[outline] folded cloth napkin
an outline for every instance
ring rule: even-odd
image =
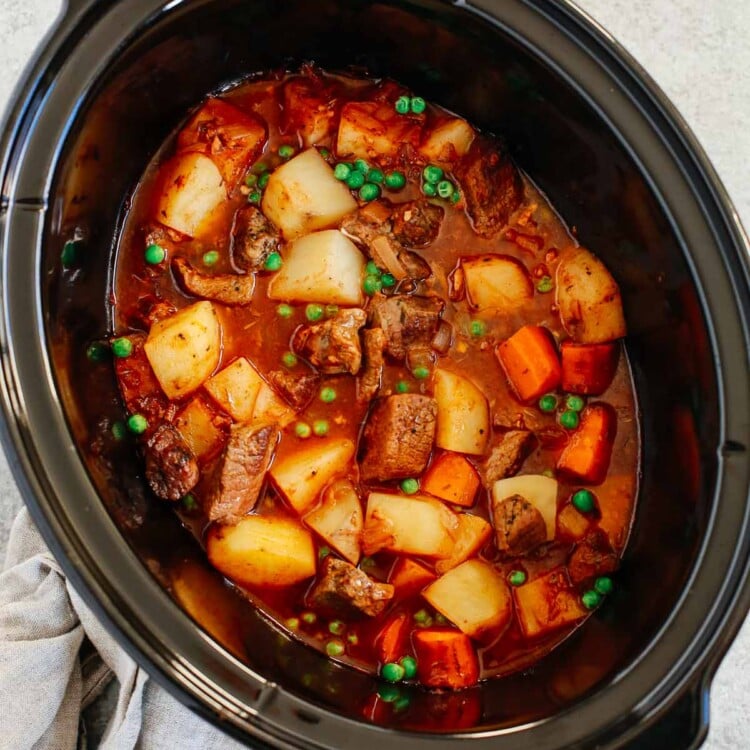
[[[23,509],[15,520],[11,533],[4,570],[0,577],[0,749],[5,750],[82,750],[87,747],[85,731],[81,731],[81,712],[99,697],[112,678],[117,678],[119,689],[115,708],[99,746],[103,750],[142,750],[199,748],[203,750],[240,750],[244,747],[190,711],[155,684],[119,646],[83,603],[44,544],[27,511]]]

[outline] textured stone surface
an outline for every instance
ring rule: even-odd
[[[658,83],[677,106],[711,158],[746,224],[750,226],[750,186],[746,166],[750,153],[750,53],[747,40],[750,35],[750,13],[745,0],[581,0],[579,4],[629,50]],[[750,746],[750,624],[746,624],[719,670],[712,691],[711,702],[712,724],[706,748],[710,750],[733,750]],[[0,0],[0,106],[3,110],[24,65],[60,9],[60,0]],[[4,551],[10,524],[21,502],[4,457],[0,453],[0,550]]]

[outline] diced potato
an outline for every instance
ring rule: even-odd
[[[336,154],[343,159],[350,157],[368,159],[388,158],[397,156],[403,143],[417,148],[421,137],[422,124],[419,119],[404,116],[394,112],[393,103],[364,101],[347,103],[342,109],[336,146]]]
[[[463,513],[458,515],[459,527],[456,542],[450,557],[444,560],[439,560],[436,564],[436,569],[439,574],[445,573],[478,553],[487,542],[492,534],[492,526],[484,519],[479,516]]]
[[[448,166],[467,153],[475,136],[475,131],[463,118],[451,118],[438,125],[427,134],[419,148],[420,153],[430,162]]]
[[[490,421],[489,406],[486,398],[476,385],[466,378],[446,370],[437,369],[434,378],[434,393],[438,408],[436,441],[437,447],[465,454],[480,455],[486,451],[490,430]]]
[[[590,518],[578,511],[573,505],[569,503],[564,506],[559,513],[557,519],[557,525],[558,533],[563,537],[568,539],[577,540],[583,538],[586,534],[590,525]]]
[[[326,489],[321,505],[304,517],[305,523],[324,539],[323,540],[353,564],[359,563],[363,522],[363,514],[360,500],[352,483],[347,480],[339,480]]]
[[[208,532],[206,549],[210,563],[229,579],[240,585],[277,587],[295,584],[316,575],[316,553],[311,533],[298,522],[287,518],[253,515],[249,515],[241,519],[236,525],[228,526],[214,525]]]
[[[434,558],[447,558],[452,554],[459,529],[458,517],[440,501],[429,497],[395,495],[373,492],[368,497],[363,538],[364,553],[368,555],[384,550],[399,553],[411,554]]]
[[[333,130],[336,111],[336,104],[335,99],[331,97],[329,92],[322,89],[318,81],[313,82],[303,78],[289,80],[284,86],[283,95],[283,113],[286,133],[297,133],[301,138],[304,145],[309,147],[328,138]]]
[[[357,204],[345,184],[335,178],[331,167],[320,155],[313,147],[301,153],[272,172],[264,193],[262,211],[282,232],[286,241],[314,231],[335,226],[345,215],[357,209]]]
[[[354,455],[355,446],[352,440],[341,438],[314,442],[276,461],[269,472],[277,488],[297,513],[302,514],[310,508],[328,482],[336,476],[345,472]]]
[[[475,559],[465,562],[446,573],[422,592],[422,596],[439,612],[452,622],[463,632],[473,638],[479,638],[489,632],[496,634],[508,625],[512,612],[512,597],[507,584],[502,576],[487,562]]]
[[[156,200],[156,218],[162,223],[175,230],[191,237],[199,237],[208,225],[214,210],[228,198],[220,171],[209,157],[199,153],[189,152],[176,156],[161,167]]]
[[[225,441],[226,433],[219,428],[216,423],[215,415],[201,397],[195,397],[177,414],[174,424],[195,456],[201,460],[207,460],[217,454]]]
[[[275,274],[268,287],[268,296],[274,300],[279,300],[348,305],[359,305],[363,303],[362,281],[365,265],[365,258],[351,240],[337,230],[326,230],[307,235],[297,240],[289,247],[284,264],[279,272]]]
[[[283,401],[268,384],[262,382],[258,392],[252,416],[249,421],[256,422],[274,422],[284,427],[291,423],[296,417],[294,410]]]
[[[461,266],[463,270],[467,294],[470,303],[477,311],[494,310],[504,313],[513,312],[533,298],[534,290],[528,271],[521,262],[509,256],[499,255],[483,255],[462,260]]]
[[[619,287],[603,263],[585,248],[570,248],[562,254],[556,276],[556,301],[563,326],[575,342],[586,344],[602,343],[626,336],[626,326]]]
[[[257,397],[263,382],[245,357],[241,357],[209,379],[205,384],[206,390],[219,405],[225,411],[237,422],[249,421],[252,417]]]
[[[182,398],[200,387],[216,368],[219,362],[221,350],[221,329],[214,307],[210,301],[201,301],[182,309],[153,325],[144,344],[145,353],[164,393],[171,399]]]
[[[556,479],[542,475],[521,475],[499,480],[492,487],[492,500],[493,506],[515,495],[521,496],[536,508],[544,519],[547,532],[547,541],[555,538],[556,525],[558,484]]]
[[[544,634],[573,623],[588,614],[575,591],[571,589],[565,570],[558,569],[515,588],[514,592],[518,621],[525,636],[530,638]]]

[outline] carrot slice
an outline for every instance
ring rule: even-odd
[[[387,581],[395,587],[395,596],[401,600],[419,592],[436,579],[436,575],[426,567],[406,557],[400,557],[394,565]]]
[[[428,687],[460,689],[476,684],[479,677],[479,666],[477,654],[469,637],[458,631],[445,628],[426,628],[413,631],[412,642],[416,653],[419,682]]]
[[[616,416],[611,406],[603,403],[595,403],[586,407],[582,413],[579,427],[573,435],[558,460],[557,470],[587,484],[599,484],[605,479],[609,465],[616,431]]]
[[[479,476],[470,462],[461,454],[450,452],[446,452],[433,461],[422,481],[422,489],[427,493],[456,505],[464,507],[470,507],[474,504],[475,496],[480,484]]]
[[[374,642],[376,651],[379,661],[383,664],[396,661],[405,655],[408,632],[410,624],[410,616],[404,612],[399,612],[389,617],[376,636]]]
[[[540,326],[526,325],[497,347],[496,354],[518,399],[523,402],[528,402],[538,398],[546,392],[556,389],[561,379],[561,369],[558,355],[547,329]]]
[[[598,344],[577,344],[571,341],[566,341],[561,346],[562,386],[564,391],[585,395],[600,395],[608,388],[614,377],[619,357],[619,344],[614,342]]]

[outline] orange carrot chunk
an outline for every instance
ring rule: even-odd
[[[407,612],[396,612],[388,618],[376,636],[374,642],[376,651],[379,661],[383,664],[397,661],[406,654],[406,643],[410,624],[410,618]]]
[[[614,342],[599,344],[577,344],[571,341],[566,341],[561,346],[562,378],[562,387],[565,392],[587,395],[600,395],[608,388],[614,377],[619,357],[619,344]]]
[[[479,664],[476,652],[470,638],[461,632],[444,628],[424,628],[413,632],[412,640],[417,660],[418,679],[424,685],[429,687],[458,689],[475,685],[479,678]]]
[[[403,599],[418,593],[436,579],[436,575],[426,567],[415,561],[405,557],[400,557],[391,570],[388,581],[395,589],[395,597]]]
[[[547,392],[556,389],[561,379],[561,370],[559,358],[547,329],[540,326],[526,325],[497,347],[496,354],[505,373],[518,399],[523,402],[531,402]]]
[[[573,434],[558,461],[557,470],[586,484],[598,484],[605,479],[609,466],[616,429],[616,416],[611,406],[603,403],[594,403],[585,408],[581,415],[580,425]]]
[[[475,496],[480,484],[479,476],[473,466],[462,454],[446,452],[433,461],[422,481],[422,490],[434,496],[463,507],[470,507],[474,504]]]

